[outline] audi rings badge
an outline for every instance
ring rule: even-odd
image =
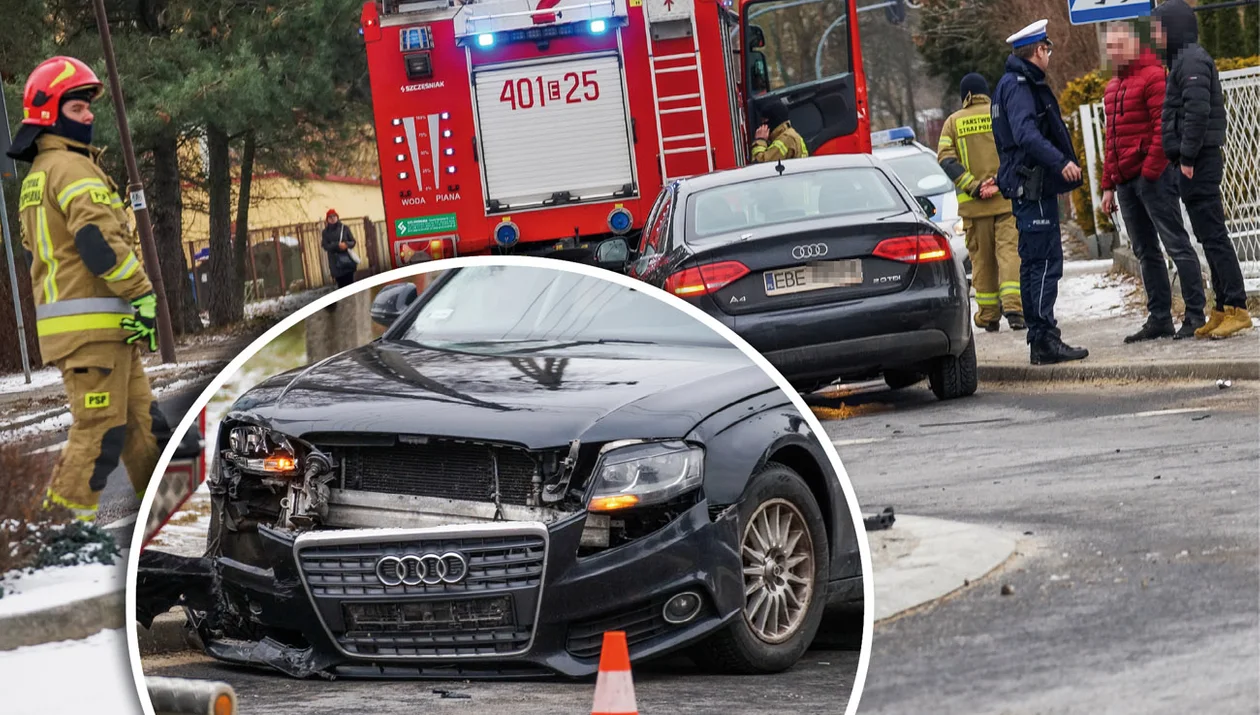
[[[805,244],[792,247],[792,257],[797,260],[801,260],[824,257],[828,252],[828,245],[821,243],[814,244]]]
[[[378,579],[384,586],[456,584],[463,581],[467,574],[467,559],[461,554],[454,551],[441,554],[436,553],[396,555],[385,556],[376,562],[375,572]]]

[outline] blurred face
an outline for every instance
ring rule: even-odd
[[[1120,68],[1126,66],[1138,58],[1139,51],[1138,40],[1127,26],[1117,24],[1110,27],[1105,36],[1106,52],[1113,67]]]
[[[91,111],[89,102],[81,100],[69,100],[61,108],[62,115],[73,121],[90,126],[94,120],[94,116]]]
[[[1044,71],[1048,68],[1052,52],[1052,48],[1048,44],[1042,43],[1037,46],[1035,53],[1030,61]]]
[[[339,221],[339,217],[335,214],[327,216],[327,221],[329,225],[335,224]]]
[[[1151,39],[1156,48],[1160,50],[1165,50],[1167,46],[1167,39],[1166,34],[1162,26],[1162,22],[1156,19],[1151,25]]]

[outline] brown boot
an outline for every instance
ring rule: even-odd
[[[1252,318],[1245,308],[1227,306],[1225,310],[1225,317],[1217,327],[1211,331],[1210,336],[1214,340],[1227,338],[1237,333],[1252,328]]]
[[[1214,331],[1224,321],[1226,314],[1224,311],[1219,311],[1214,308],[1210,310],[1208,321],[1194,331],[1195,337],[1199,339],[1207,339],[1212,331]]]

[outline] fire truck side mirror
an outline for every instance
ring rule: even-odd
[[[765,47],[765,40],[763,31],[758,25],[748,24],[747,41],[747,46],[749,50],[753,50]]]
[[[388,327],[396,320],[417,297],[417,289],[414,283],[409,282],[384,286],[373,301],[370,311],[372,319],[377,324]]]
[[[769,91],[769,84],[768,71],[766,59],[764,54],[760,52],[750,52],[750,64],[749,62],[752,88],[752,93],[757,94]]]

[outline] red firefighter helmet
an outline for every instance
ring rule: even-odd
[[[95,99],[102,91],[103,85],[92,69],[82,61],[71,57],[59,56],[44,61],[32,71],[27,81],[23,97],[23,124],[41,127],[51,127],[56,123],[63,97],[71,92],[87,89],[91,91],[91,99]]]

